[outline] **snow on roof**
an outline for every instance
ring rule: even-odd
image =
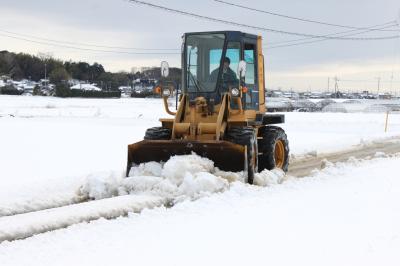
[[[76,89],[90,91],[101,91],[101,89],[92,84],[79,84],[72,86],[71,89]]]
[[[330,104],[336,103],[337,102],[331,99],[325,99],[320,101],[319,100],[316,104],[316,107],[320,108],[324,108],[326,106]]]
[[[341,103],[333,103],[329,104],[324,107],[323,106],[322,112],[337,112],[346,113],[348,112],[345,106]]]
[[[302,100],[297,100],[292,102],[292,107],[297,108],[315,108],[316,106],[316,104],[311,101],[307,99],[300,99]]]
[[[283,98],[267,97],[266,100],[266,107],[269,108],[289,108],[291,107],[290,100],[287,98]]]
[[[119,86],[118,89],[122,91],[122,90],[133,89],[129,86]]]

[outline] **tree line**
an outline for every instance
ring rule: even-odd
[[[14,80],[29,79],[35,81],[45,78],[45,68],[50,82],[56,85],[64,83],[71,79],[75,79],[92,83],[96,83],[98,86],[108,90],[116,90],[120,86],[126,86],[132,84],[132,80],[147,78],[159,80],[161,76],[160,68],[154,68],[141,72],[134,73],[124,72],[107,72],[102,65],[96,62],[92,64],[85,62],[64,61],[50,57],[36,56],[24,53],[14,53],[6,51],[0,51],[0,75],[7,75]],[[181,79],[181,70],[178,68],[171,68],[170,73],[169,80],[179,84]]]

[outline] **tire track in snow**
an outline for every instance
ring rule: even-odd
[[[25,202],[19,203],[12,207],[7,207],[0,208],[0,218],[5,217],[28,213],[34,212],[67,206],[81,203],[86,202],[91,200],[87,197],[80,197],[76,196],[71,198],[64,198],[60,199],[57,196],[55,199],[37,200],[33,199]]]
[[[287,175],[297,177],[304,177],[309,175],[312,171],[316,169],[320,169],[324,168],[324,161],[326,160],[332,163],[342,162],[347,160],[351,157],[353,157],[361,159],[365,159],[369,157],[374,157],[377,152],[382,152],[386,154],[394,154],[400,152],[400,137],[395,137],[388,139],[379,141],[375,141],[369,144],[364,144],[348,149],[336,152],[331,153],[319,154],[319,155],[306,158],[295,159],[289,163],[289,170]]]
[[[83,203],[40,211],[0,218],[0,243],[4,241],[12,241],[27,238],[39,234],[68,227],[72,225],[84,222],[88,222],[102,218],[107,219],[114,219],[118,217],[125,216],[129,213],[139,213],[144,209],[149,209],[161,206],[167,204],[167,200],[161,197],[152,196],[127,195],[111,198]]]

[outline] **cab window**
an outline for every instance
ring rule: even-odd
[[[248,89],[248,93],[246,93],[245,99],[245,103],[246,109],[258,109],[259,101],[259,93],[258,88],[256,85],[257,74],[256,69],[257,71],[256,64],[256,45],[252,43],[245,43],[244,48],[244,60],[246,63],[246,69],[245,82]]]

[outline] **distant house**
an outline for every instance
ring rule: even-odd
[[[79,84],[83,82],[77,79],[69,79],[67,82],[69,86],[79,85]]]
[[[42,86],[45,86],[49,84],[50,83],[49,79],[40,79],[39,83],[41,87]]]
[[[378,95],[378,99],[385,99],[387,100],[392,98],[392,95],[388,93],[379,93]]]
[[[278,98],[283,97],[283,92],[274,90],[275,91],[268,91],[267,93],[267,97],[274,97]]]
[[[128,86],[119,86],[118,88],[120,91],[124,93],[129,92],[132,90],[132,87]]]
[[[299,94],[295,92],[284,92],[282,96],[282,97],[292,99],[297,99],[299,98]]]
[[[100,88],[94,85],[97,85],[95,84],[84,84],[80,83],[82,84],[78,84],[71,87],[71,89],[75,89],[89,91],[101,91],[101,88]]]
[[[38,83],[33,81],[24,79],[24,80],[21,81],[18,87],[19,87],[19,89],[24,91],[24,93],[33,93],[33,91],[36,85],[38,85]]]
[[[287,98],[269,97],[267,97],[266,100],[266,107],[268,112],[287,112],[292,110],[291,103],[291,101]]]
[[[319,99],[324,98],[323,95],[323,93],[321,92],[311,92],[311,96],[310,94],[309,98],[314,99]]]

